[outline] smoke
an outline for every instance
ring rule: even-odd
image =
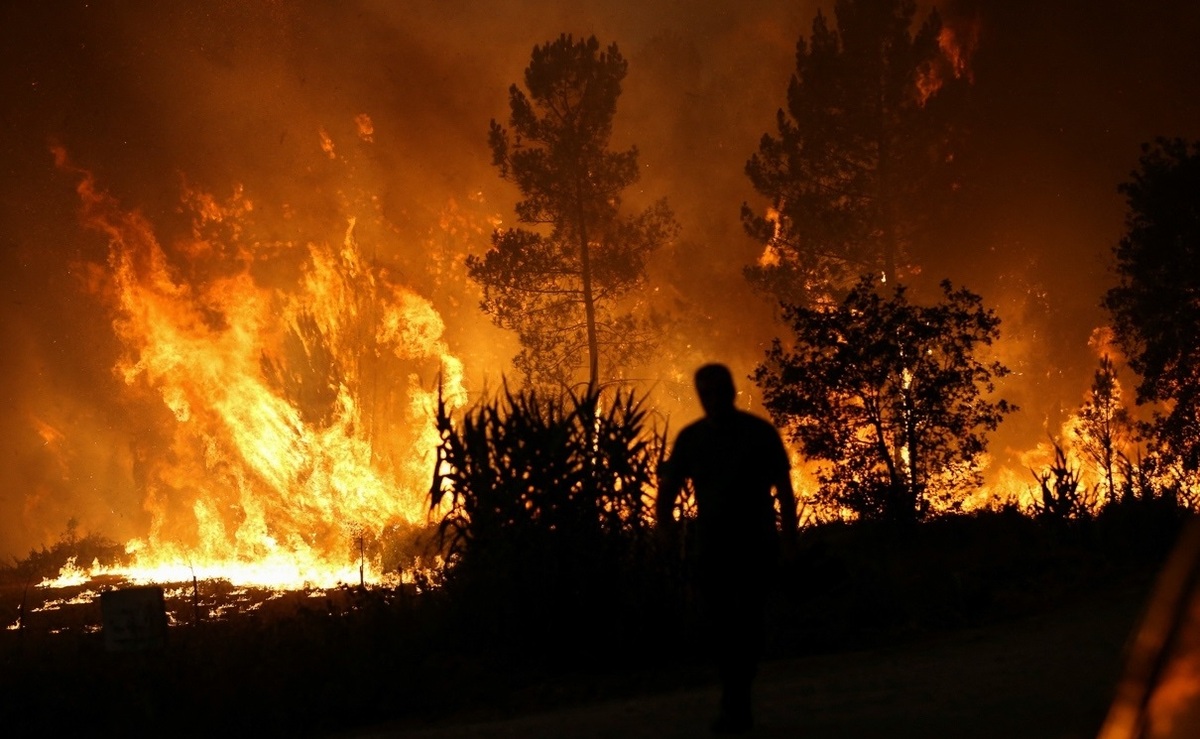
[[[740,271],[758,255],[737,220],[739,204],[756,199],[741,170],[783,101],[798,36],[808,33],[817,6],[832,16],[831,3],[772,0],[732,3],[602,1],[501,3],[278,0],[192,4],[108,4],[76,2],[6,3],[0,11],[0,149],[0,251],[3,418],[0,422],[0,557],[53,540],[75,516],[81,527],[121,539],[142,534],[148,521],[138,480],[138,438],[151,411],[123,400],[112,314],[100,287],[107,246],[103,235],[80,228],[74,176],[55,168],[48,147],[56,141],[127,209],[143,213],[168,251],[187,241],[192,226],[179,201],[183,187],[228,198],[239,184],[278,239],[340,243],[347,202],[365,199],[376,209],[370,227],[390,235],[372,257],[437,308],[447,324],[446,342],[465,361],[474,394],[496,385],[515,347],[480,315],[460,267],[464,253],[484,251],[492,226],[511,222],[515,192],[496,177],[486,145],[487,122],[506,118],[508,85],[520,81],[531,47],[566,33],[618,43],[631,66],[618,112],[615,146],[637,144],[644,173],[630,204],[668,197],[684,230],[679,241],[655,257],[649,301],[679,319],[662,367],[647,368],[643,377],[680,421],[694,413],[688,375],[700,361],[726,361],[744,378],[778,329],[772,304],[748,290]],[[1087,338],[1106,321],[1098,302],[1109,283],[1108,254],[1121,233],[1123,206],[1115,189],[1135,165],[1140,143],[1160,134],[1200,138],[1200,61],[1192,51],[1200,10],[1183,3],[1145,15],[1126,3],[958,1],[938,6],[957,29],[980,24],[972,61],[972,152],[964,152],[966,176],[924,275],[933,282],[945,276],[982,294],[1001,313],[1005,360],[1018,372],[1004,392],[1024,409],[1004,424],[993,450],[1015,454],[1077,403],[1095,368]],[[367,142],[356,120],[365,113],[374,128]],[[754,387],[742,381],[749,405],[755,408]]]

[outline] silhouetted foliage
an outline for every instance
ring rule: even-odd
[[[1134,458],[1122,454],[1118,459],[1119,477],[1119,491],[1114,503],[1123,505],[1148,503],[1158,500],[1165,500],[1172,506],[1195,507],[1195,501],[1184,492],[1190,488],[1182,483],[1179,475],[1172,475],[1168,465],[1164,464],[1162,457],[1156,454],[1143,455],[1139,452]]]
[[[27,556],[13,562],[12,566],[0,568],[0,578],[35,583],[43,578],[56,576],[69,561],[74,561],[78,567],[87,567],[95,561],[103,565],[125,564],[129,559],[124,546],[93,531],[80,538],[76,520],[72,518],[58,541],[49,547],[44,545],[37,549],[31,549]]]
[[[1051,439],[1055,454],[1053,461],[1042,470],[1030,469],[1039,484],[1039,495],[1035,497],[1032,508],[1036,516],[1058,526],[1069,521],[1086,519],[1095,512],[1098,502],[1095,489],[1089,490],[1082,482],[1079,468],[1068,461],[1066,452],[1060,440]]]
[[[645,428],[646,410],[633,393],[589,394],[546,399],[529,390],[517,393],[506,390],[498,399],[477,405],[455,422],[443,404],[438,407],[439,466],[430,501],[441,514],[440,528],[447,553],[446,588],[451,597],[473,604],[471,610],[488,613],[489,628],[537,635],[566,649],[568,644],[586,642],[600,628],[613,635],[632,629],[635,623],[608,619],[623,611],[629,619],[654,593],[649,508],[655,470],[662,455],[663,439]]]
[[[1139,453],[1134,459],[1123,455],[1119,458],[1118,491],[1096,514],[1095,525],[1098,537],[1108,546],[1116,545],[1126,549],[1134,556],[1146,551],[1154,551],[1170,541],[1181,522],[1195,515],[1196,503],[1190,492],[1194,487],[1170,472],[1169,467],[1179,465],[1165,465],[1162,458],[1153,454],[1144,456]]]
[[[627,63],[614,44],[602,51],[595,37],[577,41],[566,35],[535,48],[524,78],[527,94],[514,84],[510,89],[510,131],[493,120],[488,138],[500,176],[518,185],[524,199],[516,204],[517,221],[528,226],[545,226],[540,231],[523,228],[497,229],[492,236],[492,248],[482,257],[468,256],[468,273],[485,291],[481,308],[502,328],[516,331],[522,348],[514,363],[529,381],[569,386],[586,356],[588,382],[594,387],[599,382],[601,354],[609,372],[645,355],[653,347],[654,327],[646,316],[638,316],[621,302],[644,283],[647,256],[675,235],[677,228],[669,207],[661,200],[635,216],[621,213],[622,192],[638,180],[637,148],[614,152],[607,149]]]
[[[1196,297],[1200,290],[1200,142],[1189,144],[1179,139],[1161,139],[1143,146],[1139,169],[1132,173],[1132,179],[1119,187],[1127,202],[1126,233],[1114,250],[1119,284],[1107,292],[1103,302],[1112,315],[1114,331],[1132,367],[1142,378],[1137,390],[1137,402],[1157,404],[1151,430],[1154,440],[1177,455],[1187,470],[1200,469],[1200,301]]]
[[[1140,448],[1134,458],[1122,454],[1118,461],[1120,485],[1116,503],[1130,505],[1135,508],[1142,504],[1178,506],[1193,512],[1200,508],[1200,485],[1197,480],[1197,471],[1187,469],[1177,456],[1169,450],[1158,448],[1144,453]]]
[[[764,217],[744,203],[741,216],[747,232],[766,247],[757,265],[747,269],[747,278],[788,302],[805,303],[848,288],[859,274],[872,272],[894,282],[910,260],[910,248],[923,222],[952,191],[950,170],[955,133],[949,118],[960,81],[939,47],[940,19],[933,10],[912,34],[916,5],[912,0],[838,0],[833,7],[838,29],[831,29],[824,14],[817,12],[808,43],[802,36],[797,45],[797,67],[787,90],[787,109],[777,112],[777,135],[765,134],[745,170],[756,191],[768,199],[771,209]]]
[[[993,381],[1010,373],[1000,362],[987,363],[977,355],[998,337],[999,320],[974,293],[942,282],[943,301],[927,308],[909,304],[904,287],[896,287],[888,299],[879,294],[871,276],[864,276],[839,306],[820,310],[785,304],[785,315],[793,334],[787,346],[777,338],[753,376],[762,389],[764,405],[810,460],[823,462],[819,476],[825,503],[848,508],[863,517],[907,520],[926,518],[935,499],[949,509],[961,502],[958,496],[981,483],[978,461],[986,449],[986,436],[1015,407],[1003,400],[989,401],[983,394],[993,392]]]

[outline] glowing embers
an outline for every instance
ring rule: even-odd
[[[238,586],[222,579],[194,580],[185,581],[163,587],[167,619],[170,626],[193,625],[236,619],[240,617],[262,619],[286,618],[307,613],[335,616],[344,615],[357,609],[362,599],[399,597],[391,590],[374,590],[370,594],[357,588],[310,588],[288,590],[266,587]],[[19,594],[24,601],[23,605],[4,603],[6,609],[22,614],[14,622],[4,627],[12,632],[24,628],[40,633],[58,634],[71,633],[92,634],[100,631],[102,624],[100,596],[105,591],[123,588],[141,581],[112,574],[104,574],[84,585],[57,587],[50,581]]]

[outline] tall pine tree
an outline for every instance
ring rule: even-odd
[[[777,135],[765,134],[745,170],[756,191],[770,202],[765,215],[743,204],[742,217],[746,232],[765,245],[761,259],[746,271],[748,279],[789,303],[809,303],[846,290],[861,274],[870,273],[894,283],[913,263],[913,246],[936,199],[950,193],[951,140],[956,134],[948,119],[955,93],[964,83],[956,75],[960,71],[938,45],[943,28],[937,12],[931,12],[913,34],[914,0],[838,0],[835,4],[836,30],[819,11],[812,25],[811,39],[797,42],[796,69],[787,91],[787,107],[777,112]]]
[[[494,231],[490,250],[482,257],[468,257],[468,273],[484,289],[482,308],[498,326],[516,331],[522,348],[514,363],[531,383],[570,386],[585,366],[588,387],[596,388],[603,368],[610,373],[646,354],[653,345],[653,326],[630,309],[627,298],[646,280],[646,261],[650,253],[673,237],[678,228],[664,200],[632,216],[622,212],[622,192],[638,179],[637,148],[611,152],[609,145],[616,105],[628,66],[615,44],[602,51],[595,37],[577,41],[565,34],[556,41],[535,47],[524,76],[525,88],[511,86],[509,129],[492,120],[489,141],[501,177],[517,185],[523,197],[514,210],[522,227]]]

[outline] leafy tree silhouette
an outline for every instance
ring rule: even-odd
[[[1152,144],[1144,144],[1138,170],[1118,188],[1127,201],[1126,233],[1114,249],[1119,283],[1105,294],[1103,303],[1112,316],[1114,333],[1133,370],[1142,377],[1137,387],[1138,404],[1157,404],[1149,432],[1156,443],[1174,452],[1188,471],[1200,469],[1200,298],[1200,173],[1200,141],[1189,144],[1182,140],[1159,138]]]
[[[981,297],[943,281],[943,301],[927,307],[910,304],[904,287],[896,287],[889,298],[880,294],[871,275],[863,276],[839,306],[815,309],[785,304],[783,311],[794,335],[788,347],[777,338],[753,376],[763,391],[764,406],[810,459],[821,463],[822,502],[851,510],[865,518],[917,520],[927,516],[935,499],[952,508],[962,502],[958,494],[981,483],[979,460],[986,449],[986,435],[1015,407],[1004,400],[990,401],[985,396],[1009,370],[998,362],[986,362],[978,355],[998,337],[999,318],[983,307]]]

